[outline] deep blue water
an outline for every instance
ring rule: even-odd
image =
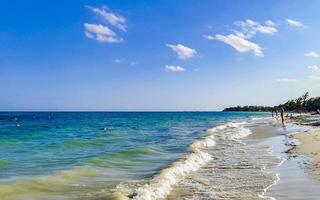
[[[206,129],[234,120],[240,121],[253,117],[264,117],[270,115],[266,113],[189,112],[0,112],[0,180],[4,185],[8,182],[55,174],[62,170],[68,170],[84,166],[90,167],[106,173],[100,176],[100,181],[115,182],[138,179],[150,176],[188,152],[188,146],[203,135]]]

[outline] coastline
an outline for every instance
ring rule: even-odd
[[[311,115],[305,114],[307,115],[296,116],[298,117],[293,117],[290,121],[297,124],[307,126],[308,130],[303,132],[297,133],[293,135],[293,138],[299,141],[299,144],[295,145],[290,149],[289,153],[291,153],[295,155],[306,156],[310,158],[311,158],[311,162],[307,164],[310,169],[308,171],[312,178],[317,179],[315,180],[320,180],[320,129],[319,125],[320,119],[320,115]]]
[[[267,117],[265,118],[248,120],[246,123],[241,122],[224,124],[207,130],[208,133],[213,133],[218,130],[218,135],[212,134],[207,135],[204,140],[197,141],[193,144],[201,144],[200,146],[196,145],[200,150],[214,158],[209,160],[202,166],[190,171],[180,169],[181,159],[173,163],[159,172],[156,176],[145,182],[138,187],[134,187],[130,184],[130,192],[125,195],[121,190],[128,191],[127,187],[116,190],[116,199],[157,199],[160,197],[167,200],[180,199],[204,199],[208,198],[221,199],[235,197],[245,199],[279,199],[283,200],[300,199],[307,198],[305,199],[316,200],[320,194],[319,188],[320,183],[309,176],[301,165],[301,163],[307,163],[310,159],[306,157],[293,157],[290,151],[294,145],[290,143],[293,139],[294,135],[305,135],[306,127],[302,125],[302,122],[296,123],[291,119],[284,128],[278,120]],[[231,127],[233,134],[246,130],[247,134],[237,136],[233,135],[231,139],[237,143],[233,144],[228,138],[227,143],[219,141],[221,130],[224,134],[229,132]],[[214,139],[214,145],[207,145],[207,139]],[[180,180],[176,180],[178,174]],[[162,181],[169,181],[167,184]],[[303,137],[309,138],[309,135]],[[250,184],[251,181],[256,184]],[[303,154],[302,150],[299,154]]]
[[[309,138],[310,134],[305,135],[307,128],[302,121],[296,122],[288,120],[285,127],[277,120],[265,115],[235,114],[227,120],[223,120],[210,126],[204,124],[204,129],[191,133],[190,143],[187,150],[182,155],[160,168],[151,175],[111,182],[108,186],[106,180],[110,176],[107,169],[90,165],[80,165],[87,168],[72,168],[64,171],[24,180],[22,185],[20,181],[10,181],[15,184],[0,184],[0,193],[5,194],[7,200],[18,199],[45,199],[55,194],[58,199],[66,199],[63,194],[71,190],[78,192],[70,194],[67,198],[76,200],[87,199],[162,199],[170,200],[185,199],[234,199],[278,199],[282,200],[303,199],[317,200],[320,195],[320,182],[310,177],[301,163],[312,160],[307,157],[299,156],[293,158],[292,154],[294,145],[294,134]],[[139,159],[146,159],[158,155],[163,155],[165,151],[153,154],[156,149],[145,149],[135,149],[128,157],[124,155],[125,160],[132,158],[138,151]],[[99,157],[95,156],[94,161],[110,160],[110,156]],[[48,183],[55,185],[50,193],[44,192]],[[41,190],[33,191],[35,183]],[[194,125],[199,126],[200,120],[194,120]],[[97,174],[86,169],[93,169]],[[186,130],[184,126],[178,130]],[[114,161],[125,162],[118,159]],[[185,136],[185,131],[180,134]],[[83,144],[78,147],[83,149]],[[211,115],[207,118],[212,120]],[[112,137],[110,132],[108,138]],[[65,182],[63,186],[60,181]],[[307,140],[306,145],[311,141]]]
[[[291,152],[295,154],[308,156],[308,157],[312,158],[311,165],[310,164],[311,169],[311,173],[310,173],[315,179],[320,180],[320,147],[320,129],[318,128],[314,128],[306,132],[300,133],[295,134],[294,137],[295,139],[299,140],[300,144],[294,147]]]
[[[161,170],[154,176],[142,181],[142,184],[132,183],[123,183],[117,186],[114,192],[115,199],[164,199],[168,200],[185,199],[232,199],[236,197],[239,199],[273,199],[272,195],[266,194],[269,189],[278,183],[279,179],[279,175],[272,170],[283,163],[284,159],[279,156],[272,155],[272,146],[268,145],[260,145],[261,138],[256,138],[253,142],[250,138],[251,136],[262,132],[251,129],[260,127],[259,121],[270,124],[271,119],[265,118],[232,121],[207,129],[201,139],[195,141],[190,146],[190,152],[185,156],[179,159]],[[198,154],[202,156],[193,159],[194,156]],[[268,132],[262,138],[268,138]]]

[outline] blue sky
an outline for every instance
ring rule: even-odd
[[[227,106],[252,104],[259,105],[275,105],[308,91],[314,96],[320,95],[320,45],[319,41],[320,27],[320,1],[314,0],[303,1],[287,0],[252,1],[210,0],[141,1],[118,0],[90,1],[27,1],[5,0],[0,3],[0,110],[219,110]]]

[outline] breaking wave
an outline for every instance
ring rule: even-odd
[[[169,194],[173,186],[180,182],[184,177],[192,172],[196,171],[207,164],[207,163],[213,159],[212,155],[205,151],[212,148],[217,144],[215,138],[223,139],[228,140],[236,140],[240,141],[240,139],[249,135],[251,131],[243,126],[246,122],[231,122],[211,128],[206,131],[206,136],[203,138],[192,143],[189,148],[190,152],[189,154],[181,158],[173,163],[168,167],[162,170],[156,175],[147,183],[144,185],[139,187],[130,195],[133,200],[151,200],[155,199],[164,198]],[[129,198],[122,194],[122,199],[127,199]]]

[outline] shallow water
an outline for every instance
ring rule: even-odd
[[[29,112],[25,113],[0,113],[0,199],[87,199],[106,198],[114,193],[113,189],[118,185],[133,181],[142,182],[149,179],[160,170],[167,167],[171,163],[182,157],[190,154],[190,145],[205,136],[206,129],[232,121],[242,121],[254,117],[265,117],[266,113],[231,113],[209,112],[160,112],[156,113],[148,112],[144,113],[136,112],[72,112],[62,113],[58,112],[50,113],[43,112],[35,113]],[[194,159],[198,158],[202,154],[195,154]]]
[[[128,183],[118,188],[117,192],[129,196],[133,195],[135,199],[167,199],[171,200],[176,199],[269,199],[265,194],[266,189],[277,182],[279,178],[277,174],[270,170],[282,163],[283,159],[271,154],[271,146],[267,145],[259,145],[255,142],[247,145],[245,137],[252,133],[246,126],[252,126],[252,123],[241,123],[229,123],[206,130],[206,136],[201,140],[192,144],[191,147],[196,146],[196,152],[206,155],[199,160],[195,161],[189,157],[185,157],[185,161],[181,162],[176,162],[155,176],[150,180],[145,181],[147,184]],[[198,168],[199,163],[205,163]]]
[[[287,139],[286,134],[302,130],[299,126],[288,125],[284,128],[269,118],[267,113],[240,113],[194,112],[126,113],[113,112],[115,113],[0,113],[0,200],[41,200],[140,199],[146,200],[157,199],[169,200],[180,199],[244,199],[248,200],[263,199],[316,199],[319,195],[319,183],[311,179],[305,172],[303,162],[309,161],[305,158],[295,158],[289,159],[285,153]],[[284,158],[289,160],[283,162]]]
[[[294,140],[283,135],[266,139],[262,143],[273,146],[273,154],[282,157],[286,159],[284,163],[280,166],[272,170],[279,174],[280,174],[280,181],[274,186],[269,189],[267,193],[268,194],[276,199],[281,200],[298,200],[303,199],[314,200],[318,200],[320,196],[320,182],[314,179],[311,175],[309,169],[309,165],[312,160],[310,158],[302,156],[297,156],[289,155],[284,153],[291,147],[285,144],[292,143],[298,143],[298,141]],[[292,131],[295,132],[303,131],[306,129],[302,127],[294,127]],[[279,129],[278,133],[282,131]]]

